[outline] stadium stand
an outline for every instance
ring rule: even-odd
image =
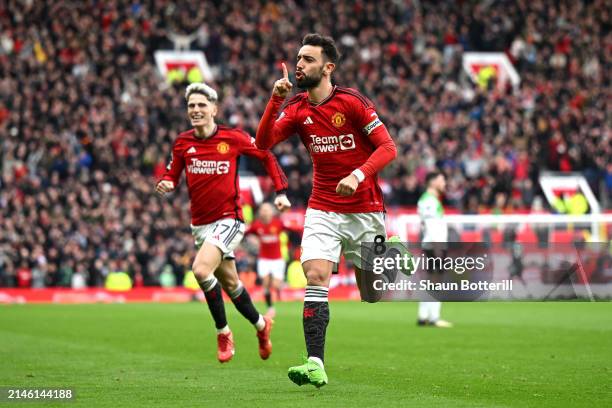
[[[275,79],[280,75],[279,62],[294,60],[297,45],[306,32],[317,31],[334,36],[344,55],[335,81],[359,89],[372,99],[399,148],[399,157],[382,175],[384,191],[391,206],[412,206],[418,199],[426,172],[437,166],[448,175],[447,205],[465,213],[530,207],[540,194],[537,179],[542,170],[583,173],[601,203],[612,199],[612,139],[610,135],[610,75],[612,40],[610,10],[606,1],[437,1],[319,2],[316,8],[301,0],[282,2],[93,1],[3,1],[0,6],[0,286],[40,287],[77,285],[102,286],[109,272],[127,271],[138,285],[158,285],[160,274],[168,264],[180,283],[193,255],[185,187],[171,200],[158,199],[153,190],[155,177],[163,172],[175,134],[187,128],[182,95],[184,84],[167,85],[158,74],[152,57],[156,49],[172,49],[175,42],[188,36],[190,49],[202,50],[217,73],[213,85],[221,91],[220,117],[229,125],[241,127],[253,135]],[[472,85],[461,71],[463,51],[506,51],[523,79],[517,91]],[[311,167],[308,155],[297,139],[274,150],[290,181],[289,197],[297,207],[304,207],[310,190]],[[245,160],[243,170],[262,174],[255,164]],[[572,238],[557,231],[563,241]]]

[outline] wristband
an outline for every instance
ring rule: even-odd
[[[359,169],[355,169],[351,174],[355,175],[359,182],[361,183],[365,178],[365,176],[363,172]]]

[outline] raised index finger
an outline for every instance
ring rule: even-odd
[[[284,62],[282,64],[283,75],[284,79],[288,79],[288,71],[286,66]]]

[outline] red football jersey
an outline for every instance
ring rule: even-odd
[[[276,115],[284,98],[272,96],[257,132],[257,145],[266,148],[297,133],[310,154],[313,164],[313,188],[308,207],[316,209],[344,213],[371,212],[384,211],[383,195],[377,181],[376,172],[395,157],[395,146],[384,125],[379,118],[371,101],[353,89],[335,86],[329,96],[318,104],[310,103],[306,92],[300,93],[288,100],[280,115]],[[352,196],[342,196],[336,193],[337,183],[359,167],[366,176]],[[381,145],[379,156],[372,153]]]
[[[280,234],[285,228],[282,221],[274,217],[268,225],[259,220],[255,220],[246,231],[246,234],[254,234],[259,237],[260,245],[259,258],[262,259],[273,260],[282,259],[281,249]]]
[[[180,180],[181,173],[185,170],[191,206],[192,224],[199,225],[208,224],[223,218],[231,218],[243,220],[240,204],[240,193],[238,174],[238,161],[241,154],[253,156],[261,160],[266,170],[273,180],[276,191],[287,189],[287,178],[272,153],[257,148],[254,143],[254,139],[241,130],[218,125],[215,133],[207,139],[196,138],[194,129],[181,133],[175,141],[172,152],[172,159],[161,179],[173,181],[176,187]]]

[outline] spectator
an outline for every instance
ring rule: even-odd
[[[165,265],[170,264],[179,283],[187,266],[175,260],[192,258],[186,190],[182,187],[173,201],[160,200],[153,194],[151,181],[163,171],[174,136],[185,127],[180,86],[170,86],[159,77],[152,58],[154,50],[171,48],[175,45],[204,51],[216,74],[214,86],[222,91],[220,116],[254,134],[280,61],[292,61],[294,45],[319,22],[315,29],[336,38],[344,55],[337,82],[363,90],[370,97],[398,145],[399,159],[382,174],[390,186],[389,203],[409,206],[418,194],[425,174],[438,164],[449,177],[449,205],[490,208],[500,193],[513,204],[528,207],[536,196],[540,170],[583,171],[600,199],[612,191],[610,119],[610,12],[606,0],[545,2],[540,0],[474,2],[402,2],[392,1],[321,2],[315,9],[302,2],[223,2],[179,3],[156,0],[141,3],[122,0],[111,2],[30,1],[6,0],[0,6],[0,285],[30,286],[43,272],[45,285],[102,285],[113,261],[127,260],[133,280],[156,285]],[[521,75],[521,85],[515,92],[484,89],[466,81],[460,65],[463,51],[508,51]],[[275,152],[290,178],[289,196],[297,208],[305,204],[311,181],[308,152],[298,143],[279,145]],[[261,175],[259,166],[245,160],[242,170]]]

